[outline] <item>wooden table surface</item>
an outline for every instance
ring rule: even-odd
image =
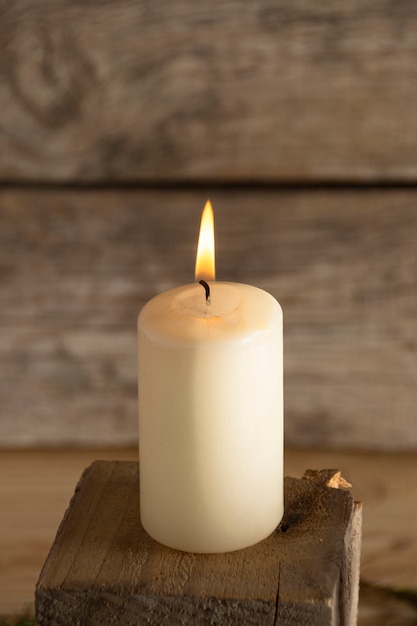
[[[352,483],[352,492],[355,499],[363,502],[364,524],[361,569],[362,595],[360,606],[360,625],[376,624],[374,610],[381,611],[381,588],[400,589],[417,589],[417,538],[415,530],[417,511],[417,490],[415,486],[417,459],[415,455],[395,454],[378,454],[291,450],[286,452],[286,475],[300,477],[305,469],[340,468],[344,477]],[[134,460],[138,457],[135,449],[111,450],[90,450],[2,451],[0,457],[0,615],[9,614],[33,608],[34,587],[41,568],[73,491],[83,469],[96,459],[115,460]],[[384,618],[384,624],[416,624],[416,614],[410,604],[403,607],[406,614],[403,622],[399,621],[399,598],[389,597],[390,607]],[[395,620],[391,622],[388,614],[390,610]]]

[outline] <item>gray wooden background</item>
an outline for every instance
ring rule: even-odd
[[[107,445],[137,444],[136,316],[147,299],[163,290],[192,280],[200,211],[209,196],[216,213],[218,278],[251,283],[267,289],[282,303],[285,316],[286,445],[417,450],[416,396],[417,370],[417,243],[417,4],[350,0],[342,4],[260,0],[242,3],[235,0],[197,4],[191,1],[97,0],[82,2],[18,0],[0,3],[0,446]]]

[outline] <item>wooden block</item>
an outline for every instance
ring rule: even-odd
[[[355,625],[358,596],[360,541],[361,533],[361,504],[354,502],[349,491],[342,489],[347,485],[336,470],[308,471],[302,479],[285,478],[285,516],[278,529],[267,539],[250,548],[232,553],[213,555],[198,555],[171,550],[151,540],[139,522],[138,464],[134,462],[115,462],[95,461],[83,474],[40,575],[35,596],[37,623],[41,626],[60,624],[99,626],[133,624],[201,625],[224,624],[231,626],[254,625]]]

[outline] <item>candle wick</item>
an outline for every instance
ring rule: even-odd
[[[204,287],[205,291],[206,299],[206,303],[209,304],[210,304],[211,300],[210,293],[210,289],[209,285],[206,281],[202,280],[200,280],[199,283],[200,284]]]

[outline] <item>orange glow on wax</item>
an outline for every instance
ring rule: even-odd
[[[214,219],[213,210],[209,199],[205,205],[202,215],[198,243],[195,270],[195,278],[198,282],[200,280],[211,281],[215,280],[215,251],[214,228]]]

